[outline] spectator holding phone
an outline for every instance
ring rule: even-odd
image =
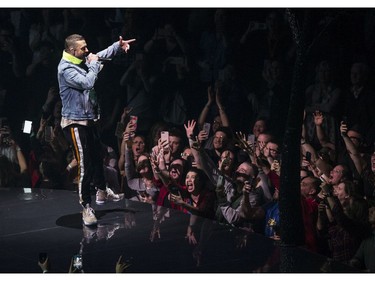
[[[193,167],[189,169],[186,175],[185,182],[186,187],[189,195],[183,198],[179,192],[175,193],[171,193],[170,197],[172,202],[182,206],[184,212],[193,214],[198,216],[202,216],[210,219],[214,218],[215,195],[212,191],[214,187],[208,188],[210,183],[208,178],[202,170]]]
[[[129,188],[128,184],[125,170],[127,165],[131,165],[135,167],[139,157],[147,151],[146,144],[146,138],[142,135],[136,133],[137,122],[135,118],[130,118],[130,119],[126,126],[125,130],[122,134],[122,139],[120,147],[120,153],[118,162],[119,174],[120,172],[121,188],[122,192],[124,192],[126,198],[131,198],[137,195],[133,189]],[[127,156],[128,150],[131,156],[127,158]],[[128,163],[125,161],[130,161],[133,163]]]
[[[205,129],[205,124],[208,122],[212,108],[211,107],[215,101],[217,107],[215,111],[217,110],[219,114],[215,115],[211,124],[210,122],[211,131],[205,130],[207,134],[207,138],[204,143],[204,147],[207,149],[213,149],[213,140],[214,136],[213,135],[219,127],[229,127],[229,120],[224,108],[221,102],[221,98],[219,89],[216,85],[214,90],[212,86],[208,86],[207,90],[208,98],[207,102],[200,114],[198,120],[198,126],[200,130]]]
[[[143,137],[139,136],[132,137],[130,132],[124,132],[124,139],[126,143],[124,152],[125,158],[125,165],[124,165],[126,181],[129,188],[132,192],[127,197],[131,200],[145,202],[153,204],[156,202],[159,192],[159,188],[157,185],[149,158],[149,154],[144,149],[145,145]]]
[[[323,60],[316,65],[316,81],[306,89],[305,96],[306,94],[306,102],[305,106],[306,116],[304,123],[306,131],[305,138],[317,151],[321,148],[320,140],[319,142],[315,126],[314,113],[317,111],[322,112],[324,115],[322,126],[326,136],[326,140],[336,145],[337,144],[339,132],[338,131],[340,100],[342,95],[342,91],[337,85],[335,79],[336,69],[331,62]]]
[[[28,167],[25,156],[21,149],[14,138],[9,126],[2,126],[0,129],[0,163],[1,167],[0,172],[1,176],[0,183],[0,187],[20,187],[31,186],[30,177],[28,173]]]
[[[349,129],[346,123],[341,122],[340,129],[341,135],[345,145],[345,149],[343,150],[342,159],[350,168],[353,174],[353,177],[356,182],[358,186],[358,192],[362,195],[369,199],[373,200],[375,196],[375,179],[374,174],[372,170],[372,162],[374,158],[374,152],[371,156],[364,148],[363,145],[363,136],[357,131],[353,128]]]
[[[374,90],[370,83],[371,79],[370,77],[371,70],[367,64],[363,62],[356,61],[352,65],[350,71],[350,87],[345,90],[343,115],[347,116],[347,124],[349,127],[358,126],[359,130],[364,133],[364,140],[368,145],[372,145],[375,140],[375,114],[372,106],[374,103]]]

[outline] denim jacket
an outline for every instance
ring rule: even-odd
[[[62,102],[62,117],[71,120],[92,120],[99,119],[99,108],[97,101],[94,85],[101,67],[101,62],[97,61],[93,61],[90,63],[85,63],[88,69],[87,72],[82,66],[83,61],[63,51],[63,55],[58,67],[58,78],[60,95]],[[98,57],[111,58],[122,51],[118,41],[107,48],[97,53]]]

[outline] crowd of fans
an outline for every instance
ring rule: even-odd
[[[61,109],[56,72],[66,36],[73,33],[83,34],[93,51],[102,49],[121,35],[125,38],[137,38],[130,53],[105,63],[96,85],[101,107],[100,129],[103,145],[104,168],[107,183],[112,189],[125,194],[125,198],[152,204],[155,223],[154,236],[158,234],[158,226],[168,215],[162,207],[167,207],[191,214],[186,236],[191,243],[197,242],[195,226],[202,216],[251,231],[261,233],[273,239],[279,239],[279,214],[278,203],[280,183],[281,147],[286,126],[294,62],[296,55],[295,44],[283,9],[123,9],[2,9],[0,14],[0,109],[1,114],[0,187],[18,187],[74,189],[76,185],[77,164],[60,128]],[[374,243],[375,144],[375,96],[373,84],[374,54],[373,32],[375,27],[375,15],[372,9],[322,9],[313,13],[316,23],[311,33],[316,36],[307,65],[304,116],[300,148],[301,162],[301,202],[305,232],[306,249],[368,271],[375,271],[374,251],[369,251],[367,246]],[[33,122],[30,134],[22,132],[25,119]],[[166,140],[161,137],[161,132],[168,132]]]

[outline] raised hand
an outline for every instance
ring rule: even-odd
[[[194,129],[196,125],[196,121],[194,120],[188,120],[188,123],[186,124],[184,124],[185,129],[187,138],[190,138],[193,134],[194,136]]]
[[[123,40],[122,36],[119,36],[119,43],[121,48],[127,53],[127,52],[130,48],[130,43],[136,41],[136,39]]]
[[[201,130],[198,134],[198,138],[199,142],[202,142],[208,139],[208,137],[209,133],[204,130]]]
[[[121,116],[121,122],[124,122],[126,117],[126,115],[127,117],[132,110],[132,107],[125,107]]]
[[[346,123],[342,121],[341,120],[340,129],[341,136],[345,136],[347,135],[348,127]]]
[[[248,143],[246,139],[246,135],[241,132],[236,132],[236,146],[240,148],[246,152],[250,155],[254,155],[254,151],[250,144]]]
[[[115,271],[117,273],[121,273],[125,272],[125,270],[131,266],[131,263],[130,263],[123,261],[122,256],[123,255],[121,255],[118,260],[116,264]]]

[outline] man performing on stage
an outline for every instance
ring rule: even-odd
[[[124,41],[120,35],[119,41],[112,44],[112,45],[96,54],[90,54],[84,37],[77,34],[69,35],[65,40],[65,49],[58,67],[58,75],[59,89],[62,102],[62,119],[61,123],[64,133],[72,148],[76,159],[78,163],[78,177],[79,201],[83,207],[83,223],[86,225],[94,225],[98,223],[91,205],[90,183],[94,184],[97,191],[96,196],[96,204],[104,204],[107,200],[118,201],[122,199],[123,195],[115,194],[110,188],[106,187],[103,169],[103,158],[101,153],[102,149],[98,131],[95,125],[100,117],[99,107],[94,87],[94,85],[102,66],[100,61],[102,57],[109,59],[123,51],[127,52],[130,48],[130,43],[136,40],[134,39]]]

